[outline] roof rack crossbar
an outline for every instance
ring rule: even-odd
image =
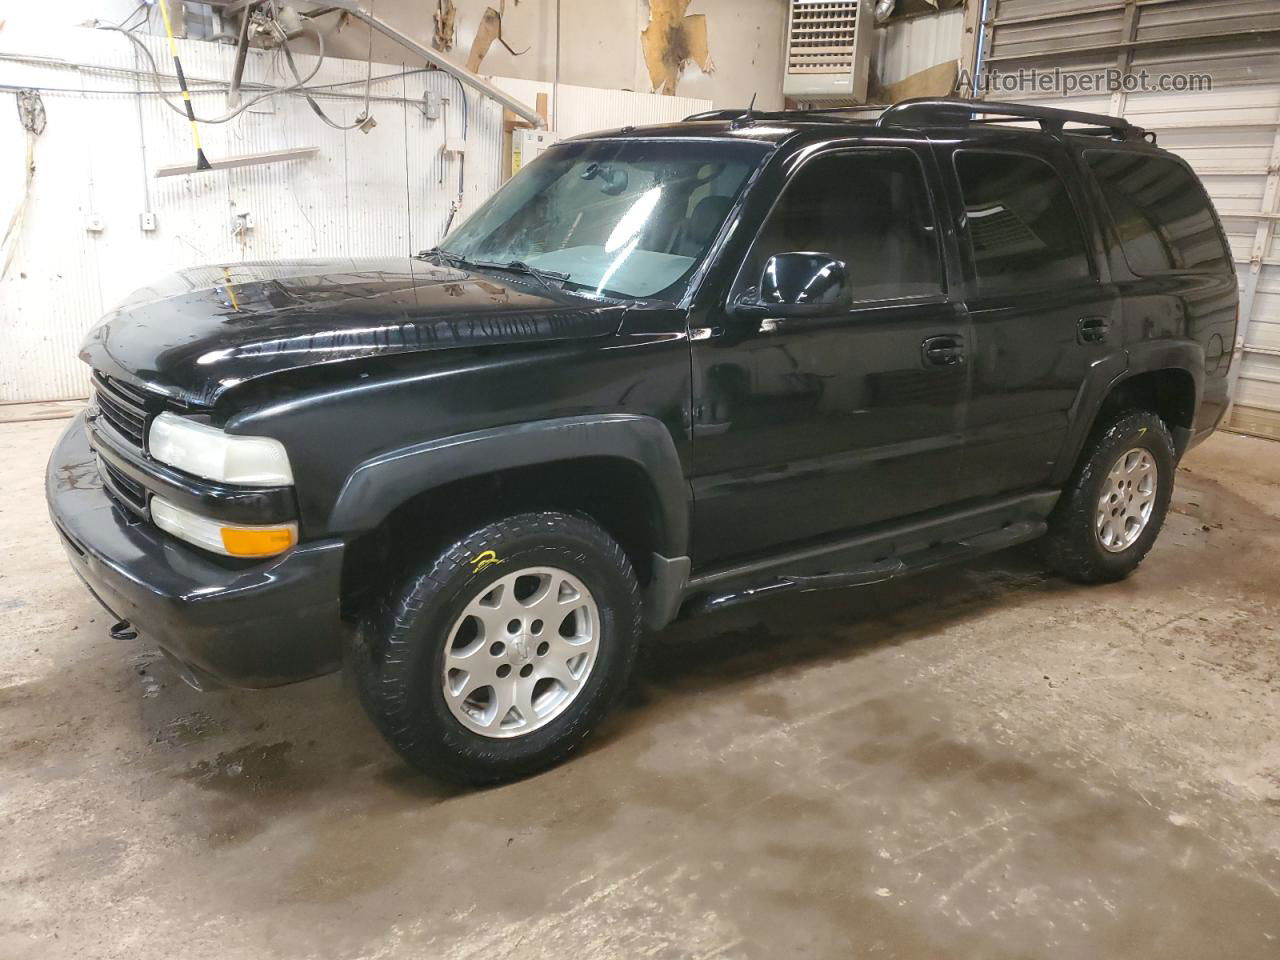
[[[877,107],[835,107],[824,109],[791,109],[775,111],[767,111],[745,108],[734,108],[716,109],[686,116],[683,122],[704,121],[720,121],[740,119],[748,117],[759,120],[783,120],[802,121],[809,120],[829,122],[856,122],[849,118],[837,116],[842,113],[875,110]]]
[[[1036,121],[1045,132],[1062,133],[1066,124],[1071,123],[1106,131],[1120,139],[1143,139],[1146,131],[1119,117],[1024,104],[944,98],[923,98],[904,101],[886,109],[877,122],[879,126],[908,126],[976,122],[980,116],[992,117],[992,122]],[[1081,133],[1091,132],[1086,130],[1073,131]]]

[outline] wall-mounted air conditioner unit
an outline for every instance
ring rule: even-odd
[[[784,96],[800,102],[832,105],[858,105],[866,102],[874,26],[874,2],[869,0],[790,0],[786,68],[783,87]]]

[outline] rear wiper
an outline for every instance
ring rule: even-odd
[[[475,266],[506,271],[532,277],[537,280],[550,292],[560,292],[562,288],[556,286],[552,281],[558,281],[563,282],[569,280],[570,274],[539,269],[521,260],[513,260],[505,264],[475,262]]]

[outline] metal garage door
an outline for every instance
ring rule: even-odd
[[[987,98],[1047,102],[1071,95],[1063,107],[1121,115],[1159,134],[1159,144],[1185,157],[1201,175],[1222,216],[1241,278],[1242,319],[1233,374],[1238,377],[1230,426],[1240,431],[1280,438],[1280,166],[1280,1],[1268,0],[985,0],[981,38],[981,75],[997,82],[984,92]],[[1032,92],[1026,70],[1061,72],[1051,93]],[[1089,78],[1109,72],[1124,79],[1130,90],[1083,89]],[[1160,83],[1178,84],[1189,89],[1154,90]],[[1209,76],[1212,90],[1193,75]],[[1146,72],[1146,89],[1137,88]]]

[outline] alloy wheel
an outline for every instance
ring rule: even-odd
[[[599,609],[589,589],[574,575],[555,567],[531,567],[509,573],[476,594],[451,627],[445,653],[442,680],[444,699],[454,717],[469,730],[486,737],[507,738],[525,735],[545,725],[564,712],[583,690],[597,658],[600,629]]]
[[[1114,553],[1122,552],[1132,546],[1140,537],[1149,524],[1155,504],[1159,481],[1159,472],[1155,459],[1149,451],[1141,448],[1133,448],[1119,457],[1107,475],[1098,504],[1095,528],[1100,543],[1105,550]]]

